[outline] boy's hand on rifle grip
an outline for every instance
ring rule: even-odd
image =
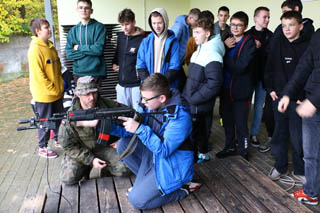
[[[135,132],[138,128],[139,127],[139,123],[132,118],[125,117],[119,116],[118,119],[124,121],[123,124],[123,125],[126,130],[127,131],[131,133],[135,133]]]

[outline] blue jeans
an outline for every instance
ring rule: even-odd
[[[311,197],[317,197],[320,190],[320,111],[317,111],[315,115],[310,118],[306,118],[302,119],[303,143],[305,167],[306,184],[304,184],[303,189],[304,193]]]
[[[291,142],[292,148],[292,156],[293,168],[295,175],[304,175],[303,149],[302,148],[302,123],[301,119],[296,112],[297,103],[291,101],[285,113],[279,113],[278,108],[279,99],[273,102],[273,107],[275,122],[275,126],[274,133],[272,139],[270,143],[271,152],[275,159],[274,167],[278,170],[277,171],[283,174],[288,170],[288,154],[289,142]]]
[[[260,81],[254,89],[254,112],[253,119],[251,125],[250,131],[250,135],[255,136],[257,136],[259,131],[261,121],[263,113],[263,107],[265,100],[266,96],[266,92],[264,88],[262,86],[262,82]]]
[[[153,162],[153,153],[146,147],[142,143],[139,139],[136,139],[138,144],[134,152],[129,156],[124,158],[123,161],[136,176],[136,179],[133,185],[131,192],[129,192],[128,198],[130,202],[135,208],[142,209],[149,209],[156,208],[171,202],[174,201],[183,199],[188,194],[184,191],[179,189],[176,191],[164,196],[162,196],[158,188],[156,181],[155,170]],[[119,155],[125,150],[131,138],[122,138],[117,145],[117,151]]]

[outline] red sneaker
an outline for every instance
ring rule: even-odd
[[[52,151],[51,150],[50,148],[46,147],[42,148],[39,148],[39,154],[41,157],[48,158],[54,158],[58,157],[58,154]]]
[[[318,198],[316,197],[312,198],[305,194],[302,189],[301,189],[297,191],[292,193],[291,196],[295,199],[305,204],[312,205],[318,205]]]

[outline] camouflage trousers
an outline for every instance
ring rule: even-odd
[[[89,179],[91,168],[92,170],[92,165],[88,166],[81,163],[73,159],[66,155],[65,154],[62,163],[62,168],[60,174],[60,179],[62,183],[69,184],[75,184],[79,182],[83,178]],[[130,170],[126,166],[126,165],[118,160],[119,156],[117,154],[116,150],[111,147],[106,147],[93,155],[98,158],[107,162],[107,166],[101,170],[101,176],[113,175],[114,176],[127,176],[130,174]]]

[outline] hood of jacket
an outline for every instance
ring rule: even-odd
[[[218,35],[211,36],[209,41],[203,44],[198,45],[196,52],[192,55],[191,62],[196,63],[202,66],[207,66],[205,65],[212,61],[217,61],[221,63],[223,63],[223,59],[225,52],[225,48],[223,43],[221,40],[220,34],[216,34]]]
[[[148,20],[149,26],[152,31],[155,35],[157,35],[152,26],[151,19],[151,15],[153,12],[157,12],[160,13],[164,21],[164,25],[165,24],[163,32],[159,36],[160,38],[160,36],[168,31],[169,21],[169,20],[166,10],[163,8],[156,8],[150,12]]]
[[[49,40],[48,39],[48,44],[46,43],[38,37],[36,36],[32,36],[31,39],[32,37],[31,44],[35,45],[33,44],[39,45],[45,47],[53,48],[51,47],[53,47],[53,43]]]
[[[91,26],[92,26],[97,23],[99,23],[94,19],[90,19],[90,20],[86,25],[82,24],[82,22],[79,22],[76,27],[79,28],[79,35],[78,35],[79,37],[80,45],[87,45],[88,43],[88,39],[87,34],[88,36],[88,31],[92,30]],[[82,35],[82,31],[84,30],[85,32],[85,37],[83,41]],[[85,43],[84,44],[81,42],[85,41]]]

